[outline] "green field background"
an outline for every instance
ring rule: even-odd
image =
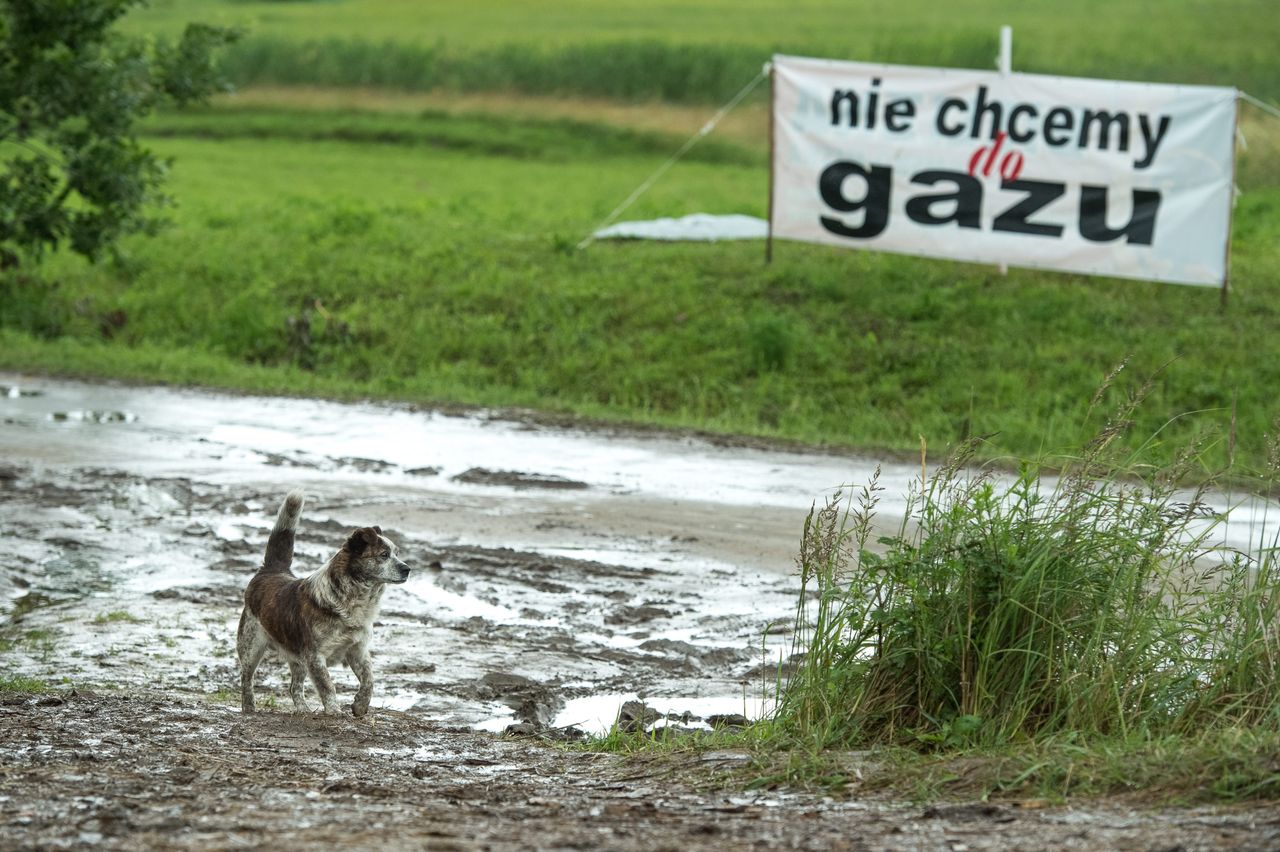
[[[414,90],[443,86],[464,90],[506,89],[701,102],[722,101],[748,80],[774,52],[878,62],[985,68],[993,66],[1001,24],[1014,27],[1014,68],[1024,72],[1238,86],[1261,97],[1280,97],[1280,64],[1275,61],[1275,45],[1280,43],[1280,16],[1273,0],[1083,0],[840,2],[731,2],[724,0],[654,4],[637,0],[545,3],[504,0],[464,3],[428,3],[409,0],[294,0],[283,2],[155,0],[130,16],[126,28],[138,33],[174,35],[190,20],[243,28],[247,38],[227,58],[232,76],[241,84],[267,83],[390,86]]]
[[[1263,97],[1280,93],[1274,52],[1280,21],[1269,2],[778,3],[574,4],[344,2],[154,2],[127,19],[128,30],[163,37],[191,19],[245,26],[248,35],[228,62],[243,91],[203,109],[156,115],[142,126],[145,144],[171,160],[169,226],[157,236],[130,238],[120,260],[93,265],[61,253],[0,276],[0,367],[336,396],[506,406],[876,451],[917,452],[922,437],[937,451],[973,435],[992,435],[987,455],[1035,455],[1077,444],[1105,423],[1106,411],[1154,375],[1128,446],[1152,442],[1156,458],[1173,458],[1191,441],[1203,442],[1202,468],[1263,469],[1280,414],[1280,122],[1247,109],[1232,253],[1232,296],[1225,308],[1211,289],[994,268],[784,243],[766,266],[761,242],[717,244],[578,243],[712,112],[698,105],[722,84],[736,90],[774,48],[872,60],[989,67],[1001,22],[1015,26],[1015,68],[1247,86]],[[628,220],[704,212],[764,215],[767,197],[765,114],[760,100],[741,108],[746,123],[706,139],[626,212]],[[392,82],[360,78],[365,59],[391,71],[415,54],[458,57],[455,69],[487,57],[533,57],[519,86],[503,75],[427,85],[423,98],[403,96]],[[320,44],[351,47],[336,80],[317,73]],[[298,79],[248,76],[252,56],[272,57]],[[1104,377],[1126,357],[1129,365],[1094,412],[1088,403]],[[726,60],[697,79],[685,73],[705,55]],[[584,64],[538,79],[570,54]],[[555,79],[595,80],[574,90]]]

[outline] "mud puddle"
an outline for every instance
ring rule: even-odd
[[[598,733],[610,727],[625,703],[638,701],[694,727],[711,717],[756,716],[768,705],[769,667],[789,654],[795,584],[792,561],[805,511],[814,500],[871,466],[849,458],[717,447],[688,439],[602,435],[536,427],[480,414],[456,416],[398,408],[0,377],[7,391],[0,400],[0,504],[6,545],[19,558],[0,568],[10,672],[48,681],[224,695],[235,684],[234,631],[243,587],[258,563],[278,501],[292,487],[307,492],[295,571],[318,568],[354,526],[377,523],[396,539],[414,571],[409,582],[386,593],[375,636],[376,706],[422,713],[444,723],[501,730],[512,724]],[[260,689],[267,704],[284,700],[282,666],[267,664]],[[355,689],[349,673],[341,672],[339,690]]]
[[[595,433],[543,427],[478,413],[460,416],[387,405],[360,405],[0,376],[0,528],[12,558],[0,568],[0,615],[9,671],[36,678],[216,694],[234,684],[233,636],[243,587],[260,559],[269,525],[285,491],[301,487],[308,495],[294,569],[301,573],[320,567],[352,527],[378,523],[394,537],[415,570],[409,582],[386,593],[375,640],[376,705],[430,714],[439,721],[498,730],[520,723],[598,732],[612,724],[624,703],[642,700],[665,717],[757,716],[768,707],[775,668],[789,656],[796,581],[793,561],[806,509],[843,483],[866,481],[876,465],[856,457],[722,447],[689,438]],[[881,515],[891,526],[918,468],[883,466]],[[1222,530],[1237,547],[1257,543],[1267,507],[1242,506]],[[266,666],[266,701],[282,699],[281,666]],[[339,686],[354,688],[346,671]]]
[[[637,773],[635,764],[494,737],[501,730],[567,740],[621,723],[682,730],[738,724],[767,710],[778,664],[789,656],[796,585],[792,563],[805,511],[841,483],[864,481],[875,464],[859,458],[720,447],[691,439],[565,431],[477,415],[455,416],[409,409],[0,377],[0,529],[8,558],[0,567],[0,676],[35,678],[63,690],[50,696],[6,696],[0,728],[0,823],[8,846],[240,846],[308,846],[323,842],[417,848],[429,843],[450,848],[718,848],[743,841],[757,847],[927,849],[1038,847],[1149,848],[1152,824],[1187,840],[1183,848],[1249,847],[1248,818],[1197,811],[1137,814],[1093,807],[1082,824],[1063,808],[993,820],[884,803],[834,802],[800,796],[709,794],[744,755]],[[388,590],[374,634],[375,712],[367,722],[289,714],[285,668],[269,661],[259,672],[257,717],[237,713],[234,635],[244,585],[258,563],[279,500],[292,487],[309,494],[298,537],[296,572],[317,569],[355,525],[381,524],[415,569],[409,583]],[[903,496],[916,468],[885,467],[886,496]],[[349,671],[334,668],[335,683],[344,702],[356,689]]]

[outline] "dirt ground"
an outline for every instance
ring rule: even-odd
[[[702,729],[767,709],[772,675],[789,654],[796,583],[788,565],[807,504],[847,461],[673,440],[551,432],[481,417],[454,418],[384,408],[43,381],[0,395],[0,680],[41,684],[39,691],[0,690],[0,848],[273,848],[682,849],[1280,849],[1280,816],[1272,805],[1151,809],[1113,802],[911,804],[849,790],[837,800],[801,790],[746,791],[748,755],[721,751],[631,758],[593,752],[582,741],[627,713],[653,724]],[[375,710],[364,719],[288,713],[284,669],[265,664],[257,685],[259,714],[238,712],[234,632],[244,586],[258,561],[279,499],[294,486],[309,494],[299,533],[297,571],[317,569],[352,527],[379,522],[415,569],[409,583],[389,590],[374,628]],[[340,699],[348,702],[356,684],[348,671],[333,669]]]
[[[835,850],[1098,849],[1162,850],[1275,849],[1280,843],[1280,817],[1272,810],[1183,809],[1141,812],[1092,803],[1082,808],[1020,808],[1013,804],[951,803],[923,806],[851,799],[836,801],[799,793],[741,793],[724,788],[742,755],[723,753],[654,761],[561,749],[433,723],[419,714],[380,710],[366,720],[280,713],[241,714],[225,706],[147,695],[108,695],[81,691],[37,696],[7,695],[0,702],[0,824],[4,848],[165,848],[550,849],[687,850],[746,848]]]

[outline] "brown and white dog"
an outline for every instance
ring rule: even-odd
[[[377,526],[358,528],[320,571],[300,579],[291,573],[295,536],[304,499],[302,492],[294,490],[286,496],[268,540],[262,566],[247,585],[237,638],[243,712],[254,712],[253,677],[266,651],[274,650],[287,661],[291,674],[289,691],[297,712],[308,710],[303,697],[305,677],[309,674],[319,693],[325,713],[339,713],[335,691],[327,669],[330,663],[342,662],[349,666],[360,681],[351,710],[356,717],[367,713],[374,685],[369,647],[371,628],[386,583],[404,583],[409,575],[409,566],[396,557],[396,549]]]

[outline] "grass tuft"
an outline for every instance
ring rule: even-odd
[[[875,537],[879,481],[837,495],[809,514],[802,537],[796,649],[805,659],[782,693],[770,736],[805,757],[781,774],[831,778],[834,769],[804,769],[804,759],[826,766],[823,750],[874,747],[902,748],[947,759],[977,748],[989,790],[1071,790],[1108,791],[1118,783],[1107,774],[1113,762],[1160,778],[1163,751],[1205,753],[1195,782],[1226,798],[1276,795],[1277,767],[1250,750],[1280,741],[1280,572],[1272,544],[1245,553],[1208,544],[1219,520],[1201,500],[1212,478],[1191,493],[1178,488],[1197,458],[1195,448],[1163,467],[1144,464],[1141,455],[1121,451],[1123,432],[1155,380],[1129,396],[1078,454],[1024,465],[1009,485],[970,465],[978,441],[965,442],[930,478],[917,480],[897,534]],[[1012,750],[993,775],[990,761],[1002,750]],[[925,773],[925,787],[947,786]]]
[[[34,694],[47,692],[51,689],[45,681],[35,678],[19,675],[0,675],[0,694],[5,693]]]
[[[119,610],[97,614],[93,619],[93,623],[99,625],[124,622],[125,623],[142,623],[143,619],[133,615],[127,611]]]

